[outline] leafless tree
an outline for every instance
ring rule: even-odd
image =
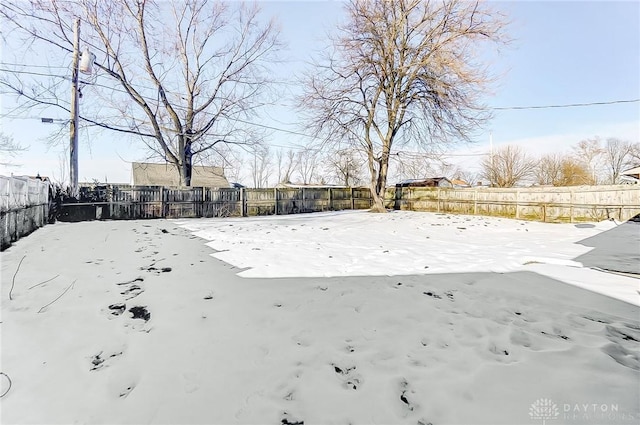
[[[504,147],[496,150],[491,154],[487,155],[481,162],[482,176],[490,181],[491,186],[498,187],[512,187],[522,182],[530,176],[535,168],[535,162],[520,146],[508,145]]]
[[[464,169],[458,168],[453,175],[454,179],[461,180],[465,182],[470,186],[476,186],[481,179],[480,173]]]
[[[565,186],[588,185],[592,185],[596,183],[591,172],[585,164],[571,157],[565,157],[561,164],[561,180],[555,184],[558,186]]]
[[[640,142],[637,142],[632,145],[632,151],[630,154],[632,166],[635,167],[640,166]]]
[[[12,159],[20,152],[24,152],[27,148],[14,141],[12,137],[0,131],[0,166],[16,166],[17,164],[13,163]]]
[[[320,179],[318,173],[320,166],[320,156],[319,151],[320,150],[308,147],[297,152],[296,157],[297,172],[303,184],[311,184],[315,179],[318,183]]]
[[[254,188],[265,188],[269,186],[269,180],[271,176],[271,153],[269,147],[265,145],[254,145],[251,155],[250,167],[252,180]]]
[[[332,180],[336,181],[340,184],[346,186],[351,187],[360,185],[362,181],[361,174],[361,169],[362,159],[359,157],[358,152],[352,149],[343,149],[336,152],[332,152],[325,156],[324,162],[325,162],[328,174]]]
[[[603,156],[608,175],[607,181],[611,184],[616,184],[619,180],[621,173],[627,169],[632,167],[633,163],[633,158],[634,146],[631,142],[625,141],[615,138],[608,138],[603,149]]]
[[[595,184],[592,174],[588,166],[586,161],[580,161],[573,156],[556,153],[542,156],[538,161],[533,171],[537,183],[541,185],[564,186],[587,185]]]
[[[429,1],[419,0],[351,0],[346,4],[347,22],[340,27],[338,35],[332,38],[332,49],[328,56],[319,60],[307,77],[302,105],[308,114],[310,127],[328,143],[359,148],[366,158],[374,204],[373,211],[385,211],[383,201],[392,150],[404,144],[416,146],[444,143],[449,140],[468,140],[489,115],[480,102],[480,97],[490,80],[487,70],[480,65],[478,55],[481,42],[504,42],[505,21],[500,13],[490,9],[485,2],[460,0]]]
[[[296,153],[290,149],[286,151],[280,148],[276,153],[277,179],[277,183],[290,183],[294,172],[296,168],[296,161],[297,163]]]
[[[246,163],[247,152],[244,146],[238,146],[227,144],[219,144],[202,154],[201,163],[208,166],[214,166],[222,168],[224,175],[230,183],[240,183],[244,166]]]
[[[589,170],[591,175],[592,183],[596,184],[600,183],[600,178],[598,170],[603,161],[604,151],[600,137],[597,136],[593,138],[583,140],[577,143],[577,145],[573,146],[573,156],[580,162],[586,165]]]
[[[256,113],[268,100],[265,96],[270,80],[268,69],[280,47],[278,40],[279,31],[275,22],[260,18],[258,6],[203,0],[21,0],[0,0],[0,16],[5,30],[24,40],[23,48],[35,47],[57,52],[61,58],[68,58],[73,50],[73,30],[71,26],[76,15],[81,18],[81,44],[96,54],[97,77],[82,88],[83,94],[97,100],[84,102],[80,109],[82,122],[140,138],[153,153],[179,168],[182,185],[190,186],[191,167],[201,154],[221,143],[248,144],[253,143],[253,135],[237,122]],[[17,69],[0,77],[4,91],[16,94],[24,109],[52,105],[68,111],[67,95],[61,95],[59,90],[69,90],[66,80],[24,82],[28,76]]]
[[[390,168],[396,172],[390,175],[399,181],[411,179],[418,179],[430,177],[436,177],[432,174],[435,172],[431,166],[430,158],[425,154],[400,152],[396,156],[392,158],[392,165]]]
[[[556,153],[543,155],[540,159],[533,171],[534,176],[537,184],[542,185],[550,185],[557,186],[562,179],[562,169],[563,155]]]

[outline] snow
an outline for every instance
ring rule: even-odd
[[[387,214],[349,212],[256,218],[85,222],[45,226],[1,254],[1,370],[11,378],[12,386],[0,402],[2,423],[191,424],[377,423],[382,424],[539,424],[543,421],[530,416],[532,405],[542,399],[552,400],[559,410],[547,412],[547,424],[628,424],[640,417],[640,314],[636,278],[595,270],[578,260],[595,249],[579,242],[622,228],[611,221],[587,226],[545,224],[493,218],[398,212]],[[133,307],[144,307],[149,319],[133,318]],[[0,375],[0,395],[8,388],[8,380]]]
[[[640,301],[638,280],[629,277],[609,275],[593,270],[575,270],[584,266],[573,259],[593,249],[578,242],[617,227],[616,222],[606,221],[591,225],[555,224],[522,221],[488,217],[407,212],[401,211],[376,215],[363,211],[344,211],[306,215],[189,220],[177,222],[207,241],[207,245],[216,251],[214,257],[240,268],[248,268],[238,274],[246,278],[360,276],[479,272],[508,272],[530,270],[638,305]]]

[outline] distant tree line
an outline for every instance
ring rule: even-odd
[[[531,184],[557,186],[612,184],[619,183],[623,171],[640,165],[640,143],[634,143],[616,138],[608,138],[604,140],[598,137],[583,140],[574,145],[568,153],[551,153],[536,157],[531,155],[521,146],[508,145],[500,148],[490,153],[482,160],[480,176],[488,181],[491,186],[498,187],[511,187],[524,184]]]

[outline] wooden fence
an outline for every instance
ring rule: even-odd
[[[599,221],[612,218],[623,221],[640,214],[640,185],[616,185],[612,186],[539,187],[533,188],[474,188],[458,189],[407,187],[388,188],[386,195],[388,208],[416,211],[427,211],[496,216],[547,222],[564,222]]]
[[[103,187],[100,193],[84,202],[63,204],[61,221],[78,221],[98,219],[188,218],[193,217],[217,217],[294,214],[299,213],[349,209],[365,209],[371,207],[371,198],[369,188],[316,187],[254,189],[223,189],[196,187],[182,189],[153,186],[136,186],[114,185]]]
[[[153,186],[106,186],[96,201],[63,205],[63,220],[74,221],[106,218],[121,219],[248,216],[265,215],[278,215],[350,209],[366,209],[372,206],[369,188],[312,187],[253,189],[219,189],[198,187],[185,189],[166,188]],[[409,187],[390,187],[386,194],[386,206],[391,209],[496,216],[547,222],[565,222],[598,221],[613,218],[623,221],[640,214],[640,186],[630,185],[611,186],[544,187],[532,188],[478,188],[456,189]]]

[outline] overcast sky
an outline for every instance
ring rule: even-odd
[[[640,98],[640,3],[636,1],[618,2],[555,2],[527,1],[523,2],[496,2],[495,6],[506,13],[512,22],[508,32],[515,41],[491,61],[495,71],[502,76],[487,104],[495,108],[534,106],[559,106],[571,104],[607,102]],[[602,137],[618,137],[634,142],[640,141],[640,102],[593,106],[495,110],[495,116],[474,146],[452,148],[449,161],[470,169],[476,168],[480,155],[488,151],[490,132],[495,146],[516,143],[535,154],[556,151],[565,151],[582,139],[598,135]],[[261,2],[264,15],[276,17],[281,24],[283,41],[289,45],[283,55],[285,62],[279,69],[279,77],[286,83],[283,97],[257,123],[280,129],[304,133],[304,129],[297,125],[298,114],[288,96],[297,93],[293,77],[305,69],[306,63],[326,41],[325,35],[342,17],[341,2]],[[2,131],[30,149],[13,160],[22,166],[0,169],[0,174],[61,175],[61,161],[66,161],[67,155],[64,151],[67,138],[62,137],[62,144],[48,148],[44,140],[52,131],[59,129],[59,125],[40,123],[41,112],[6,116],[13,103],[12,96],[2,95]],[[80,133],[80,181],[91,181],[128,182],[130,178],[130,162],[145,158],[139,141],[122,139],[120,135],[85,129]],[[272,129],[266,141],[279,146],[306,144],[311,139]],[[17,57],[7,47],[3,46],[2,70]],[[47,114],[53,118],[68,119],[62,112],[52,111]],[[92,102],[90,96],[84,96],[81,102]]]

